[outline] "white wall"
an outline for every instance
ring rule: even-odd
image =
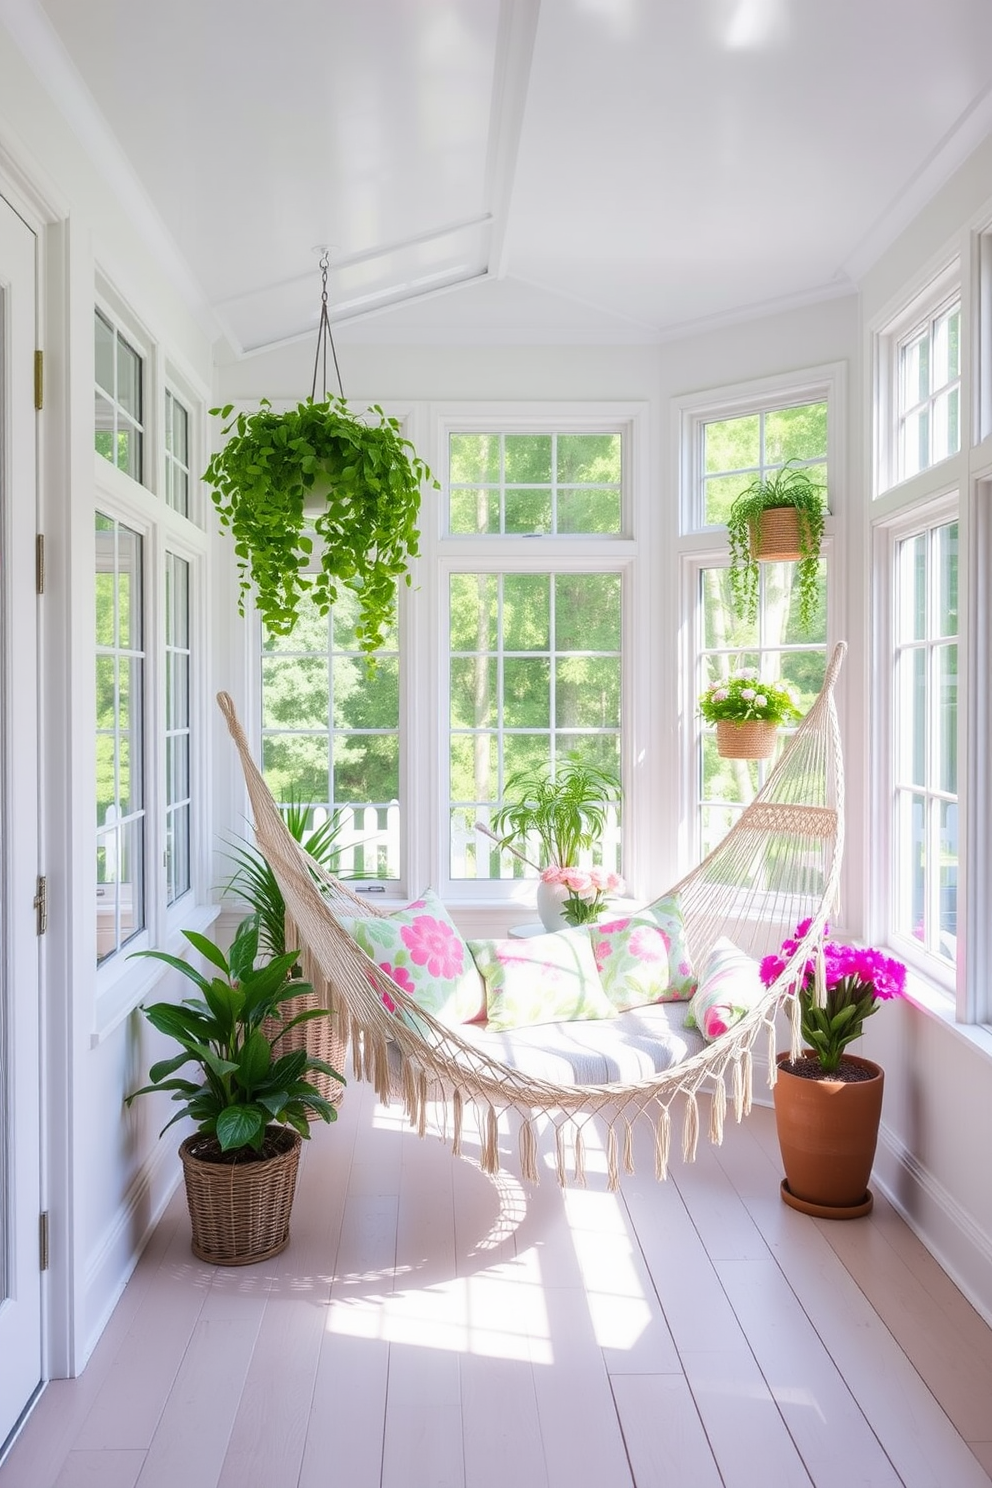
[[[147,1232],[178,1174],[174,1135],[158,1143],[159,1111],[124,1113],[121,1099],[148,1062],[148,1031],[135,1013],[95,1043],[95,864],[92,829],[94,780],[93,591],[94,450],[93,445],[93,308],[96,269],[102,270],[177,366],[193,383],[209,388],[212,370],[210,341],[135,229],[135,210],[92,164],[78,136],[66,123],[6,30],[0,29],[0,188],[40,235],[40,341],[46,353],[46,404],[40,419],[41,455],[40,529],[47,535],[46,594],[41,602],[45,829],[42,867],[49,877],[51,913],[43,946],[46,1037],[42,1098],[48,1111],[44,1199],[50,1212],[52,1268],[46,1278],[49,1372],[56,1376],[82,1367],[124,1283]]]

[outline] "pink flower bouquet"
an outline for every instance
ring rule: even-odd
[[[561,885],[567,890],[562,905],[562,913],[568,924],[574,926],[590,923],[596,920],[603,909],[607,895],[623,894],[625,886],[623,880],[617,873],[598,867],[583,868],[552,865],[541,871],[541,880],[551,885]]]
[[[800,1002],[802,1035],[807,1044],[815,1053],[824,1071],[833,1072],[838,1068],[845,1046],[862,1034],[864,1019],[875,1012],[879,1002],[905,995],[906,966],[874,949],[826,942],[824,948],[826,999],[824,1007],[815,1005],[815,962],[807,961],[797,990]],[[782,942],[781,955],[769,955],[761,962],[760,973],[764,985],[769,985],[779,976],[811,924],[808,919],[797,925],[793,937]]]

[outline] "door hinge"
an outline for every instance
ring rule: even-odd
[[[49,1268],[49,1259],[50,1255],[49,1244],[49,1211],[42,1211],[39,1217],[39,1269],[43,1272]]]
[[[37,916],[37,934],[40,936],[45,934],[47,930],[48,913],[47,892],[47,877],[41,874],[37,881],[37,891],[33,903]]]
[[[45,538],[43,534],[36,534],[36,591],[40,596],[45,590]]]
[[[43,350],[37,349],[34,353],[34,403],[35,409],[40,411],[43,407],[44,381]]]

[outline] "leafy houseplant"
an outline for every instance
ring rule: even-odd
[[[196,932],[183,931],[188,942],[221,974],[208,978],[184,960],[157,949],[133,954],[165,962],[193,982],[202,995],[175,1003],[156,1003],[142,1009],[151,1024],[180,1044],[180,1052],[151,1066],[148,1084],[126,1096],[128,1106],[138,1095],[168,1089],[181,1107],[162,1130],[189,1116],[209,1142],[202,1146],[208,1160],[222,1161],[222,1154],[235,1154],[236,1161],[250,1161],[261,1152],[272,1125],[290,1125],[304,1138],[309,1137],[308,1112],[313,1111],[325,1121],[335,1121],[337,1112],[305,1077],[317,1068],[343,1083],[343,1076],[300,1050],[281,1055],[278,1045],[294,1025],[328,1015],[325,1010],[310,1010],[284,1022],[280,1018],[281,1005],[301,991],[300,983],[288,976],[298,956],[295,949],[255,966],[259,940],[258,918],[252,915],[241,923],[227,956],[214,942]],[[175,1073],[190,1062],[199,1067],[199,1080],[180,1077]],[[268,1018],[280,1025],[271,1037],[263,1026]]]
[[[151,1066],[148,1084],[126,1096],[126,1105],[146,1092],[170,1091],[179,1108],[163,1130],[182,1118],[193,1118],[198,1130],[180,1145],[194,1253],[203,1260],[224,1265],[248,1264],[276,1254],[287,1245],[301,1141],[309,1136],[309,1115],[331,1122],[338,1113],[307,1077],[317,1072],[343,1082],[343,1076],[302,1048],[281,1052],[280,1042],[297,1024],[327,1015],[326,1010],[312,1009],[284,1019],[283,1005],[300,994],[301,983],[288,977],[297,955],[295,949],[258,965],[258,918],[252,915],[239,926],[228,956],[207,937],[186,930],[187,940],[219,974],[207,978],[182,959],[160,951],[137,952],[172,966],[195,984],[202,995],[175,1003],[157,1003],[143,1009],[150,1023],[180,1044],[180,1052]],[[198,1066],[199,1079],[176,1073],[189,1063]]]
[[[224,421],[225,445],[212,456],[204,475],[222,523],[233,534],[240,578],[240,610],[243,615],[246,595],[252,591],[265,628],[276,636],[292,632],[303,596],[308,593],[320,614],[326,614],[342,586],[355,591],[359,601],[358,645],[367,655],[378,647],[391,620],[397,582],[419,550],[418,517],[423,483],[439,484],[399,430],[399,423],[374,404],[371,422],[352,413],[343,397],[329,396],[319,403],[310,398],[283,412],[276,412],[265,398],[256,412],[233,415],[233,404],[210,411]],[[321,507],[311,515],[306,509],[308,498],[320,498]],[[315,555],[316,572],[307,572]]]
[[[796,461],[791,460],[771,474],[754,480],[736,497],[730,509],[727,522],[730,553],[730,584],[732,605],[739,618],[753,624],[757,613],[759,571],[756,553],[759,528],[763,513],[788,508],[795,510],[798,527],[798,559],[796,577],[799,599],[799,624],[805,632],[811,630],[819,608],[819,560],[826,515],[822,484],[811,478],[807,469]],[[777,558],[786,555],[771,553],[768,557]]]
[[[540,844],[544,866],[553,865],[564,867],[576,865],[580,852],[590,847],[605,827],[609,806],[620,802],[622,793],[619,778],[611,771],[572,754],[559,762],[553,773],[549,764],[514,773],[505,782],[503,803],[493,815],[492,824],[502,846],[509,847],[516,841],[527,844],[529,838],[536,837]]]
[[[876,950],[827,942],[823,948],[824,994],[821,1002],[816,993],[817,973],[814,959],[799,968],[795,992],[807,1052],[794,1062],[787,1054],[778,1055],[774,1097],[776,1125],[785,1173],[781,1186],[782,1201],[803,1213],[821,1218],[854,1219],[869,1213],[874,1200],[867,1186],[875,1155],[884,1087],[884,1070],[875,1062],[845,1052],[848,1044],[862,1033],[864,1020],[875,1013],[880,1002],[904,995],[906,967]],[[807,919],[782,943],[781,954],[765,957],[759,974],[768,985],[782,973],[811,924]]]

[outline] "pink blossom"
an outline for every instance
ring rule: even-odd
[[[641,926],[630,936],[629,947],[630,954],[640,961],[655,962],[662,962],[667,960],[670,943],[669,939],[659,927]]]
[[[755,690],[749,687],[741,689],[740,693],[740,697],[746,701],[750,701],[755,698]]]
[[[610,939],[606,938],[601,938],[594,941],[592,947],[598,971],[602,971],[604,965],[608,957],[612,955],[613,949]]]
[[[594,883],[590,872],[586,870],[577,868],[567,868],[562,870],[563,876],[562,881],[570,893],[584,899],[593,897],[598,891]]]
[[[601,923],[599,927],[599,933],[604,935],[617,934],[621,932],[627,928],[630,922],[629,918],[623,918]]]
[[[381,970],[402,990],[412,996],[415,991],[415,985],[404,967],[393,967],[389,962],[379,963]],[[381,1000],[389,1012],[396,1012],[396,1003],[386,990],[380,992]],[[370,985],[376,990],[375,984],[369,976]]]
[[[707,1038],[712,1040],[727,1032],[730,1026],[722,1015],[724,1010],[719,1008],[713,1008],[704,1015],[704,1031]]]
[[[557,865],[552,864],[543,869],[540,875],[542,881],[551,885],[560,885],[565,883],[567,870]]]
[[[429,915],[420,915],[401,930],[401,938],[408,949],[415,964],[426,966],[430,976],[451,980],[463,971],[463,953],[461,944],[450,926]]]
[[[729,690],[725,687],[720,687],[711,694],[714,701],[724,701],[729,695]]]
[[[754,699],[755,707],[762,708],[767,706],[767,697],[762,694],[758,694]]]

